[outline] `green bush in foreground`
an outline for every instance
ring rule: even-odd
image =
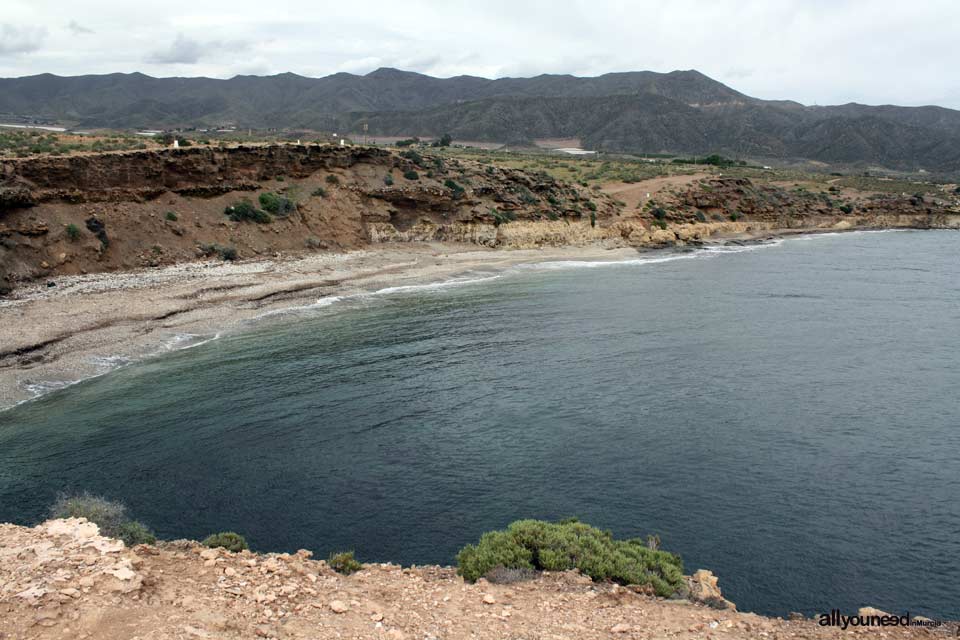
[[[127,546],[139,544],[152,544],[156,542],[156,538],[144,524],[129,518],[124,504],[85,492],[77,495],[60,494],[50,509],[50,518],[85,518],[99,527],[101,535],[122,539]]]
[[[172,211],[167,211],[165,214],[165,219],[169,221],[177,221],[178,217],[176,213]]]
[[[232,532],[227,531],[213,534],[209,536],[202,541],[202,545],[212,548],[223,548],[231,552],[238,552],[249,548],[245,539],[242,535]]]
[[[137,544],[155,544],[157,540],[155,536],[142,522],[130,520],[120,525],[117,537],[124,541],[127,546],[133,546]]]
[[[520,520],[509,525],[506,530],[484,533],[477,545],[467,545],[457,555],[458,573],[471,583],[496,568],[560,571],[578,569],[596,581],[611,581],[621,584],[652,585],[657,595],[666,597],[684,589],[682,561],[678,555],[650,548],[640,539],[615,540],[610,533],[576,521],[567,521],[556,523],[534,520]]]
[[[333,570],[344,575],[349,575],[362,569],[362,564],[355,559],[353,551],[334,553],[329,556],[327,563]]]
[[[75,241],[79,239],[81,234],[81,229],[75,224],[71,223],[66,226],[65,232],[70,241]]]

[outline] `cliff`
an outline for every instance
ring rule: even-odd
[[[960,210],[952,203],[924,196],[877,196],[804,192],[742,178],[708,178],[656,195],[641,208],[628,208],[603,191],[558,181],[544,173],[511,169],[459,159],[422,156],[414,150],[398,154],[377,148],[321,145],[276,145],[268,146],[206,147],[0,160],[0,293],[20,283],[66,275],[154,267],[219,255],[228,259],[266,257],[295,253],[350,250],[384,242],[463,242],[489,247],[524,248],[593,244],[637,247],[697,243],[713,236],[793,229],[916,227],[960,227]],[[226,213],[247,199],[255,210],[263,197],[283,204],[281,210],[256,222]]]
[[[0,284],[8,289],[17,283],[51,276],[155,266],[207,257],[211,247],[231,247],[240,259],[294,252],[353,249],[384,240],[437,240],[470,242],[491,246],[501,244],[498,230],[515,221],[563,220],[569,222],[612,219],[618,209],[610,198],[545,176],[463,161],[391,153],[377,148],[318,145],[277,145],[224,148],[196,148],[38,158],[0,161]],[[268,223],[231,220],[224,210],[248,198],[256,208],[262,194],[278,195],[293,205]]]
[[[126,548],[122,541],[100,536],[97,526],[82,519],[52,520],[32,528],[0,524],[0,628],[5,639],[32,638],[148,638],[152,640],[203,638],[382,638],[394,640],[429,638],[744,638],[838,638],[851,632],[799,619],[784,621],[683,600],[664,600],[610,583],[596,583],[575,572],[538,574],[534,579],[494,584],[483,579],[467,584],[450,567],[428,566],[403,568],[393,564],[365,564],[359,572],[343,576],[305,550],[290,554],[232,553],[185,540]],[[700,571],[690,579],[697,595],[718,594],[715,577]],[[885,628],[884,637],[930,637],[935,631]]]

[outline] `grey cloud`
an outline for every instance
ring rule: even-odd
[[[46,37],[47,33],[46,29],[42,27],[20,27],[8,24],[0,24],[0,56],[7,55],[14,55],[32,52],[39,49]]]
[[[74,35],[80,35],[93,34],[94,31],[80,24],[75,20],[71,20],[67,25],[67,29],[71,31]]]
[[[178,33],[174,41],[168,48],[155,51],[145,58],[146,62],[154,64],[195,64],[221,51],[228,50],[234,53],[249,49],[249,45],[243,42],[235,41],[212,41],[202,42]]]
[[[206,47],[197,41],[179,34],[169,48],[154,52],[147,57],[146,61],[157,64],[196,64],[206,52]]]

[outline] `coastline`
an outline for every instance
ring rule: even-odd
[[[231,263],[216,261],[181,263],[166,268],[56,278],[54,287],[39,283],[19,289],[10,298],[0,301],[0,345],[0,411],[57,389],[106,373],[120,365],[173,350],[193,347],[259,318],[337,298],[397,288],[445,282],[477,270],[495,272],[520,263],[571,260],[625,260],[639,255],[637,249],[607,249],[598,246],[505,251],[460,244],[412,244],[383,245],[375,249]]]
[[[670,248],[611,248],[598,245],[528,249],[493,249],[459,243],[401,243],[377,245],[373,249],[237,262],[210,261],[181,263],[163,268],[56,278],[54,287],[42,282],[24,287],[0,302],[0,345],[0,412],[45,394],[109,372],[118,367],[167,352],[198,346],[251,322],[293,310],[323,306],[351,296],[396,292],[408,287],[443,286],[492,277],[510,267],[526,263],[596,262],[603,263],[649,258]],[[868,230],[874,229],[774,229],[713,237],[703,248],[755,245],[795,236]]]

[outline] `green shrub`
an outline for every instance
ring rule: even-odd
[[[80,238],[81,232],[80,228],[75,224],[71,223],[66,226],[65,232],[70,241],[76,241]]]
[[[320,198],[326,197],[327,193],[326,189],[322,187],[318,187],[310,194],[314,197],[322,197]]]
[[[741,217],[740,213],[736,211],[732,211],[729,215],[730,220],[735,222],[736,221]]]
[[[231,206],[226,207],[224,214],[234,221],[251,221],[259,223],[268,223],[272,221],[271,215],[255,207],[248,199],[245,198]]]
[[[664,220],[667,214],[666,210],[660,207],[654,207],[651,212],[655,219],[660,220]]]
[[[349,575],[362,569],[362,564],[355,559],[353,551],[334,553],[329,556],[327,563],[333,570],[344,575]]]
[[[124,504],[85,492],[77,495],[60,494],[50,509],[50,518],[85,518],[99,527],[101,535],[122,539],[127,546],[139,544],[154,544],[157,540],[145,525],[129,518]]]
[[[391,186],[394,184],[394,180],[392,176],[393,175],[387,174],[384,178],[384,184],[387,186]]]
[[[77,495],[60,494],[50,509],[50,518],[85,518],[99,526],[103,535],[110,535],[118,531],[120,526],[129,519],[126,512],[126,507],[122,503],[108,500],[105,498],[85,492]]]
[[[223,246],[215,243],[213,244],[200,244],[200,250],[205,256],[217,255],[222,259],[226,261],[233,261],[239,258],[237,249],[231,246]]]
[[[591,211],[597,211],[597,205],[592,201],[588,200],[587,202],[586,200],[585,206]]]
[[[338,185],[340,182],[338,175],[330,174],[325,177],[326,182],[331,185]]]
[[[266,211],[274,215],[283,217],[288,215],[296,210],[296,204],[290,199],[282,195],[270,192],[260,194],[258,199],[261,207]]]
[[[611,581],[621,584],[652,585],[657,595],[665,597],[682,590],[684,586],[682,562],[678,555],[648,548],[644,541],[637,539],[615,540],[610,532],[600,530],[583,523],[569,521],[558,523],[534,520],[520,520],[509,525],[506,530],[484,533],[477,545],[467,545],[457,555],[458,573],[471,583],[496,568],[559,571],[578,569],[596,581]]]
[[[839,208],[843,213],[848,215],[852,213],[853,211],[853,206],[849,204],[844,204],[839,207]]]
[[[596,227],[596,223],[597,217],[596,219],[596,214],[594,211],[590,211],[590,221],[591,227]]]
[[[209,536],[202,541],[202,545],[212,548],[223,548],[231,552],[238,552],[249,548],[245,539],[242,535],[232,532],[227,531],[213,534]]]
[[[139,544],[155,544],[157,539],[144,524],[138,521],[128,521],[120,525],[117,536],[128,546],[133,546]]]
[[[419,180],[419,175],[417,171],[413,170],[408,170],[404,172],[403,177],[408,180],[414,181]]]
[[[178,217],[176,213],[172,211],[167,211],[164,216],[166,220],[171,221],[177,221]]]
[[[448,188],[452,190],[454,199],[458,199],[464,196],[465,192],[464,188],[453,180],[451,179],[445,179],[444,185]]]
[[[422,166],[423,162],[423,158],[417,151],[413,150],[408,150],[400,153],[400,156],[409,160],[418,166]]]
[[[515,220],[517,215],[512,211],[501,211],[497,209],[490,209],[490,213],[494,219],[494,226],[500,226],[501,224],[505,224]]]
[[[667,224],[665,220],[660,219],[656,219],[652,221],[652,225],[661,229],[667,229]]]
[[[705,214],[701,211],[697,211],[695,214],[696,219],[700,222],[706,222],[706,218]]]

